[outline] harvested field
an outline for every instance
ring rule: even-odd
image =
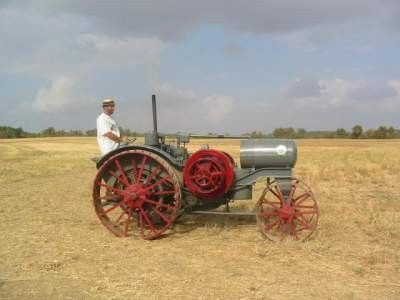
[[[92,206],[91,189],[96,169],[90,158],[98,154],[95,138],[50,138],[38,139],[0,140],[0,231],[0,299],[239,299],[400,299],[400,293],[400,164],[400,140],[377,141],[371,140],[298,140],[299,154],[295,174],[314,189],[321,211],[318,236],[304,243],[288,241],[275,243],[264,240],[257,231],[254,219],[211,216],[185,216],[161,239],[149,241],[113,237],[99,222]],[[188,150],[195,151],[202,143],[229,152],[238,162],[240,141],[236,140],[192,140]],[[234,202],[238,208],[251,210],[264,182],[260,181],[255,188],[253,201]]]

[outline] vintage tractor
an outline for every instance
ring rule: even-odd
[[[190,155],[184,145],[189,142],[189,135],[179,134],[175,135],[176,145],[165,143],[165,136],[158,133],[157,124],[155,94],[152,98],[154,131],[145,135],[144,145],[130,145],[122,146],[100,158],[97,162],[98,171],[94,181],[93,192],[93,201],[95,210],[103,225],[115,235],[120,237],[140,235],[143,239],[155,239],[171,228],[178,217],[186,213],[237,214],[250,215],[245,212],[241,213],[229,211],[229,203],[234,200],[252,199],[253,184],[261,177],[265,177],[266,185],[252,214],[256,217],[259,229],[266,238],[277,241],[290,237],[296,240],[305,240],[311,237],[316,230],[319,214],[319,209],[311,189],[300,180],[292,177],[292,170],[297,160],[297,149],[294,141],[283,139],[242,139],[240,147],[240,168],[229,154],[220,150],[203,148]],[[226,211],[214,210],[219,207],[224,207]]]

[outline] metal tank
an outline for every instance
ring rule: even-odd
[[[257,169],[261,168],[282,167],[294,168],[297,158],[297,148],[295,143],[293,140],[283,139],[250,139],[248,140],[242,140],[240,147],[240,164],[242,168],[248,168]]]

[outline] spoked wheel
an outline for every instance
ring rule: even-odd
[[[319,216],[319,209],[317,203],[311,190],[305,183],[297,179],[292,179],[289,193],[283,193],[277,181],[273,181],[267,185],[256,206],[256,216],[260,231],[267,238],[274,241],[280,241],[291,236],[294,240],[304,241],[311,237],[316,230]]]
[[[174,170],[166,161],[155,154],[145,150],[136,149],[122,152],[110,157],[100,168],[94,181],[93,194],[93,199],[95,210],[102,223],[114,234],[121,237],[140,235],[145,239],[153,239],[158,237],[172,226],[179,212],[181,196],[181,191],[178,178]]]

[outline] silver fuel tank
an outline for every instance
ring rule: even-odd
[[[246,140],[242,140],[240,147],[240,160],[241,168],[253,168],[257,169],[262,168],[293,168],[296,162],[297,156],[297,146],[293,140],[285,139],[250,139]]]

